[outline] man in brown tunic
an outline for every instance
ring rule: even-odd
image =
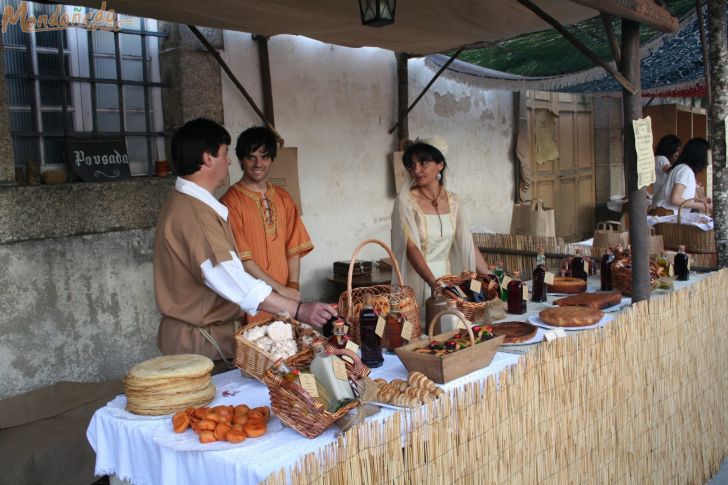
[[[270,286],[246,273],[236,252],[234,239],[227,220],[227,208],[218,202],[211,193],[224,184],[228,173],[230,136],[223,127],[209,120],[197,119],[188,122],[173,135],[171,146],[173,163],[178,177],[173,191],[160,212],[155,238],[154,257],[154,278],[157,306],[162,315],[157,344],[162,354],[194,353],[207,356],[214,360],[228,360],[234,353],[234,334],[237,323],[246,313],[254,315],[259,309],[273,313],[285,311],[302,321],[319,326],[336,314],[331,306],[319,302],[300,303],[273,292]]]

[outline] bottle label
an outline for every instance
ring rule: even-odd
[[[509,276],[505,275],[504,276],[501,285],[501,287],[507,289],[508,285],[512,280]]]
[[[667,264],[668,268],[668,275],[669,277],[673,277],[674,275],[674,268],[672,263],[669,263]]]
[[[375,332],[380,338],[383,337],[385,326],[386,321],[385,320],[382,316],[379,316],[377,322],[375,330]]]
[[[553,285],[555,276],[554,274],[550,272],[546,272],[544,276],[544,283],[548,285]]]
[[[401,335],[402,338],[409,341],[411,339],[412,325],[409,321],[410,320],[405,320],[405,321],[402,328]]]
[[[472,279],[470,282],[470,290],[476,293],[480,293],[482,285],[480,281],[476,279]]]
[[[349,380],[348,379],[345,362],[337,358],[332,360],[333,367],[335,376],[339,379],[345,381]]]
[[[350,340],[346,343],[345,349],[352,351],[352,352],[357,353],[359,349],[359,345],[357,345],[354,341]]]
[[[317,388],[315,378],[312,374],[306,373],[300,373],[299,378],[300,384],[303,389],[314,398],[319,397]]]
[[[528,300],[529,298],[529,293],[528,288],[525,283],[524,285],[523,283],[522,290],[522,299],[524,300]]]
[[[583,269],[584,273],[589,274],[589,265],[588,261],[585,260],[583,263]]]

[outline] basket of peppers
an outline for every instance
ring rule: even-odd
[[[443,384],[457,378],[488,366],[492,360],[505,337],[501,336],[495,337],[491,326],[472,326],[460,311],[449,309],[435,315],[430,323],[427,341],[419,340],[394,350],[409,372],[419,371],[436,383]],[[432,336],[435,324],[445,314],[455,314],[463,323],[466,329],[458,329]]]

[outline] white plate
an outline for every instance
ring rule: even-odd
[[[514,343],[505,343],[500,346],[502,347],[523,346],[535,344],[540,342],[544,340],[546,331],[542,328],[537,327],[537,333],[530,339],[526,341]],[[494,325],[498,325],[495,322]]]
[[[544,328],[553,329],[557,329],[561,328],[567,331],[578,331],[597,328],[602,326],[606,323],[612,320],[614,316],[610,314],[605,314],[600,321],[592,325],[577,327],[565,327],[555,326],[548,324],[544,322],[540,319],[539,315],[530,315],[527,320],[534,325]]]
[[[279,419],[272,415],[271,416],[267,426],[267,432],[263,436],[256,438],[247,438],[243,441],[239,443],[232,443],[225,441],[218,441],[210,443],[200,443],[198,435],[190,428],[182,433],[174,433],[171,420],[156,428],[152,437],[154,442],[164,447],[177,451],[217,451],[240,447],[249,447],[254,448],[257,453],[280,446],[280,442],[272,436],[275,432],[283,429],[283,425]]]
[[[373,401],[369,403],[380,407],[390,409],[401,411],[405,411],[409,412],[412,408],[409,407],[399,406],[387,403],[383,403],[375,401]]]
[[[114,416],[123,419],[144,421],[168,419],[173,415],[171,414],[159,415],[155,416],[139,415],[130,412],[126,410],[127,399],[125,394],[121,394],[116,396],[113,400],[107,403],[107,410]]]

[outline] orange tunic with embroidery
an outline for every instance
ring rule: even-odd
[[[282,188],[268,182],[265,196],[269,202],[271,211],[270,224],[265,217],[262,193],[249,190],[239,182],[229,188],[220,200],[229,210],[228,220],[232,230],[241,261],[254,260],[259,267],[279,283],[285,286],[288,281],[288,259],[293,255],[305,256],[313,249],[313,245],[302,221],[298,208],[289,193]],[[247,316],[247,323],[258,322],[270,317],[268,313],[260,311],[256,316]]]

